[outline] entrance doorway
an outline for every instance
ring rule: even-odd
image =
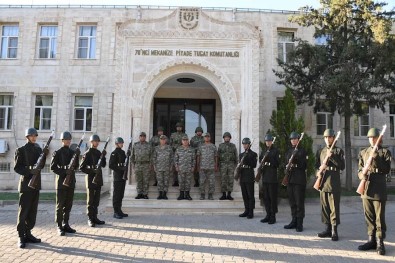
[[[185,132],[190,138],[195,135],[195,130],[198,126],[202,127],[204,132],[210,132],[212,143],[215,143],[215,115],[216,111],[215,106],[216,100],[210,99],[172,99],[154,98],[154,108],[153,133],[155,136],[157,127],[162,126],[165,130],[165,134],[169,136],[177,130],[175,126],[177,122],[181,122],[184,126]]]

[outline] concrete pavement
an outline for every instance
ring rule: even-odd
[[[238,217],[239,211],[234,214],[214,215],[191,214],[179,215],[157,214],[130,214],[128,218],[117,220],[113,218],[111,213],[105,211],[106,202],[111,202],[106,197],[101,200],[101,213],[98,218],[106,221],[106,225],[90,228],[86,223],[85,206],[80,203],[74,205],[70,221],[73,227],[77,230],[77,234],[66,234],[65,238],[57,235],[54,219],[54,203],[40,203],[36,227],[32,233],[43,240],[40,244],[27,244],[27,249],[20,249],[16,247],[17,237],[16,227],[17,205],[6,205],[0,208],[0,262],[174,262],[332,262],[395,262],[395,201],[388,202],[386,218],[388,227],[386,244],[387,256],[378,256],[375,251],[362,252],[357,250],[357,246],[365,242],[367,237],[361,201],[357,199],[341,203],[341,224],[339,228],[340,241],[336,242],[316,237],[316,233],[324,229],[320,219],[319,202],[306,202],[305,230],[300,233],[282,227],[290,222],[290,209],[284,201],[280,204],[277,223],[273,225],[259,223],[263,216],[261,207],[255,210],[255,218],[250,220]]]

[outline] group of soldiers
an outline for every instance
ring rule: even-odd
[[[174,176],[174,186],[179,186],[180,192],[178,199],[192,200],[190,193],[192,177],[200,191],[200,201],[205,199],[205,185],[208,181],[208,200],[214,200],[215,173],[219,170],[221,175],[221,200],[233,200],[232,193],[234,180],[239,180],[245,209],[239,217],[254,218],[255,199],[254,194],[254,183],[259,182],[260,195],[266,214],[261,223],[276,224],[278,189],[278,180],[277,171],[281,167],[279,150],[273,145],[274,138],[270,133],[264,137],[266,148],[259,157],[259,166],[257,175],[253,174],[258,161],[258,154],[251,150],[251,141],[248,137],[242,140],[244,152],[238,154],[236,147],[231,141],[231,135],[228,131],[223,134],[224,141],[217,147],[213,144],[209,133],[203,134],[201,126],[195,129],[196,134],[190,141],[187,135],[182,132],[183,124],[177,123],[177,131],[171,135],[170,140],[163,133],[163,128],[159,127],[157,135],[148,143],[144,132],[140,132],[139,139],[127,153],[122,149],[124,142],[119,136],[115,141],[115,150],[111,153],[109,164],[114,176],[113,185],[113,198],[114,218],[120,219],[129,216],[121,211],[126,181],[124,174],[128,168],[124,161],[131,155],[131,161],[134,168],[137,184],[137,199],[148,199],[149,178],[154,173],[159,194],[157,199],[167,199],[170,177]],[[64,131],[60,137],[63,147],[53,152],[50,168],[56,175],[56,208],[55,219],[60,237],[77,231],[69,225],[70,212],[72,207],[75,184],[75,170],[79,169],[86,174],[87,204],[88,225],[92,227],[106,223],[97,217],[103,179],[101,169],[106,166],[106,145],[101,152],[97,149],[100,142],[99,136],[95,134],[90,137],[90,148],[84,153],[80,165],[77,158],[80,154],[79,146],[74,150],[69,149],[72,137],[70,132]],[[385,216],[386,192],[386,175],[391,171],[391,152],[382,146],[382,138],[377,128],[371,128],[367,134],[370,146],[360,151],[358,169],[360,180],[368,180],[368,189],[361,195],[365,218],[368,228],[368,241],[357,248],[361,251],[375,249],[380,256],[385,254],[384,242],[386,230]],[[27,243],[40,243],[40,239],[33,236],[31,231],[35,225],[41,181],[36,188],[30,187],[29,182],[34,175],[40,175],[40,170],[35,165],[40,156],[49,154],[48,148],[41,149],[36,143],[38,133],[33,127],[26,130],[26,144],[16,150],[14,170],[20,174],[19,190],[20,194],[17,228],[19,238],[17,247],[24,248]],[[324,133],[325,147],[317,151],[316,168],[322,177],[320,188],[321,218],[325,226],[324,231],[317,234],[321,238],[330,238],[334,241],[339,240],[337,228],[340,223],[340,176],[345,167],[344,154],[343,150],[335,146],[335,132],[328,128]],[[292,132],[289,137],[291,147],[285,154],[287,179],[286,184],[292,220],[284,228],[302,232],[305,213],[304,203],[307,180],[306,172],[307,162],[307,151],[299,146],[300,136],[297,132]]]

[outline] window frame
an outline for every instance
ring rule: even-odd
[[[37,58],[40,59],[56,59],[57,51],[57,45],[58,29],[58,25],[48,24],[43,24],[39,26],[39,32],[38,51]],[[48,36],[50,35],[43,36],[42,33],[42,29],[45,27],[52,27],[56,28],[56,31],[54,36]],[[43,48],[41,48],[42,40],[48,40],[47,55],[46,57],[41,57],[41,50],[43,50]]]
[[[18,53],[19,33],[19,24],[3,24],[1,27],[1,34],[0,53],[0,59],[17,59],[18,57]],[[4,34],[6,30],[4,29],[7,27],[16,27],[17,29],[17,35],[13,35],[5,36]],[[10,43],[12,39],[16,39],[16,45],[11,47],[10,48]],[[11,57],[10,55],[11,53],[10,49],[15,49],[15,57]],[[5,56],[3,56],[3,49],[6,49]]]
[[[278,59],[282,62],[286,63],[287,61],[288,53],[292,50],[287,51],[287,44],[292,44],[294,49],[296,45],[295,38],[296,31],[288,30],[277,30],[277,59]],[[287,33],[292,34],[292,41],[281,41],[280,38],[280,34],[282,33],[286,34]],[[282,46],[282,56],[281,59],[279,55],[280,49],[280,43]]]
[[[11,100],[11,105],[4,105],[0,104],[0,108],[5,109],[5,114],[3,123],[4,127],[5,128],[0,128],[0,131],[5,131],[10,130],[12,129],[13,119],[14,98],[15,97],[11,94],[0,94],[0,96],[10,96]]]
[[[88,132],[92,131],[93,121],[93,95],[74,95],[73,98],[73,109],[72,126],[72,130],[78,132]],[[91,106],[76,106],[76,101],[77,97],[90,97],[91,99]],[[83,110],[83,119],[76,119],[76,111],[79,110]],[[76,129],[76,121],[82,121],[83,126],[82,129]],[[87,131],[88,114],[89,109],[90,111],[90,116],[91,114],[90,121],[90,129],[88,130]]]
[[[324,99],[322,100],[320,99],[318,104],[317,102],[317,110],[315,115],[316,119],[316,134],[319,135],[323,135],[324,131],[327,129],[333,129],[334,125],[334,113],[330,111],[330,106],[329,101]],[[319,118],[319,114],[325,116],[325,123],[320,123],[318,122]],[[321,127],[325,126],[322,130],[322,134],[319,129],[319,125]]]
[[[78,32],[77,41],[76,58],[79,59],[96,59],[97,38],[97,28],[98,28],[97,24],[81,24],[83,25],[78,25]],[[82,35],[82,28],[86,28],[84,27],[90,27],[91,29],[91,35],[87,36]],[[82,47],[80,46],[81,40],[85,40],[87,41],[87,45],[86,47]],[[82,49],[86,49],[86,55],[87,56],[83,57],[81,51]],[[92,35],[92,30],[93,26],[95,28],[94,33],[94,35]],[[92,50],[92,42],[94,45],[94,50]]]
[[[51,130],[52,126],[52,122],[53,104],[54,104],[53,101],[54,98],[52,94],[36,94],[34,97],[35,104],[34,107],[34,115],[33,126],[38,130],[44,131],[48,131]],[[45,105],[39,106],[41,105],[37,105],[37,96],[51,96],[52,98],[52,104],[51,106]],[[44,111],[49,109],[50,111],[50,117],[48,118],[44,118]],[[43,124],[45,120],[48,120],[49,118],[49,127],[50,128],[46,129],[43,128],[44,124]],[[38,109],[40,113],[39,115],[39,119],[38,126],[36,126],[36,116],[37,118],[36,112]]]
[[[368,111],[369,112],[359,115],[354,115],[354,136],[359,137],[366,136],[368,131],[370,127],[371,120],[370,119],[370,107],[367,102],[361,102],[361,107],[363,107],[365,106]],[[367,118],[368,122],[367,124],[361,124],[362,122],[362,118]],[[362,132],[363,128],[364,128],[366,132]]]

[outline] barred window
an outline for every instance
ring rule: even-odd
[[[11,163],[7,162],[0,162],[0,172],[10,172],[11,170]]]

